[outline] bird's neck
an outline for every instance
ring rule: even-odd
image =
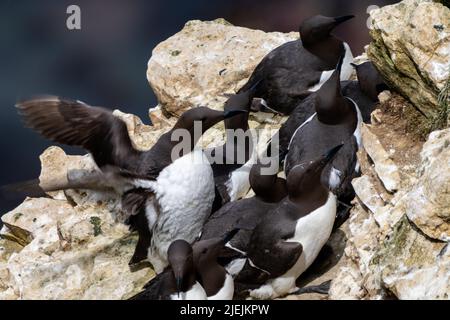
[[[196,145],[202,136],[203,132],[199,130],[195,130],[194,127],[187,127],[174,126],[171,130],[164,134],[164,136],[159,139],[157,143],[162,142],[171,154],[173,148],[177,147],[177,156],[181,157],[193,151]]]
[[[352,104],[349,100],[344,97],[336,97],[334,104],[330,105],[325,108],[320,105],[316,106],[317,117],[320,122],[329,125],[337,125],[350,122],[354,122],[356,118],[356,113]]]
[[[309,190],[305,190],[304,192],[299,192],[294,196],[290,196],[289,199],[292,202],[300,209],[299,212],[300,215],[308,213],[313,211],[324,204],[327,200],[329,196],[330,191],[324,187],[320,183],[320,185],[314,188]]]
[[[321,59],[325,66],[324,70],[331,70],[335,68],[338,60],[340,56],[344,53],[345,49],[342,41],[331,35],[325,39],[320,40],[322,41],[308,42],[304,43],[303,46],[307,51]]]
[[[256,197],[265,202],[272,203],[278,202],[282,200],[282,199],[286,197],[287,193],[286,183],[284,179],[277,177],[274,181],[274,183],[269,187],[271,188],[254,188],[254,190]]]

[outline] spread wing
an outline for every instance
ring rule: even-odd
[[[133,157],[137,158],[140,152],[133,148],[125,123],[121,120],[113,115],[111,111],[100,107],[92,107],[82,102],[61,98],[54,96],[46,96],[20,102],[16,105],[26,125],[43,135],[43,136],[56,142],[69,145],[82,147],[89,151],[93,156],[95,161],[99,167],[106,165],[110,165],[129,169],[134,161]]]

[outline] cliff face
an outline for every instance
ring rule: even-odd
[[[409,299],[448,299],[450,292],[450,248],[450,131],[447,120],[450,55],[450,8],[430,1],[407,0],[371,12],[373,42],[368,46],[367,54],[394,90],[380,94],[380,103],[372,115],[372,124],[363,126],[362,131],[364,148],[358,154],[363,175],[353,181],[357,196],[348,221],[335,232],[316,262],[299,280],[299,285],[316,284],[333,279],[328,299]],[[82,190],[50,193],[48,198],[27,199],[17,208],[2,217],[4,226],[0,233],[0,299],[124,299],[139,291],[154,274],[148,267],[132,272],[127,265],[137,240],[124,223],[118,195]],[[178,33],[155,47],[148,65],[147,77],[159,100],[159,106],[148,112],[154,126],[146,126],[135,116],[115,110],[115,115],[125,121],[135,146],[140,149],[147,149],[171,126],[182,111],[201,104],[220,109],[225,99],[224,93],[232,93],[245,82],[260,59],[273,48],[298,36],[294,34],[269,33],[232,26],[222,19],[210,22],[191,21]],[[90,156],[68,156],[61,148],[51,147],[41,155],[41,184],[76,179],[87,172],[97,170]],[[285,119],[278,116],[255,114],[250,117],[250,127],[259,129],[261,147]],[[218,125],[207,133],[202,142],[203,146],[220,144],[223,140],[223,127]],[[288,296],[289,299],[328,298],[317,295]]]
[[[377,110],[372,114],[372,124],[363,127],[363,149],[359,153],[363,175],[353,181],[357,196],[349,222],[348,242],[344,252],[349,261],[339,272],[331,287],[330,299],[379,299],[388,298],[411,299],[448,299],[450,292],[450,251],[448,247],[450,220],[450,132],[448,118],[450,63],[450,9],[441,4],[430,1],[406,0],[371,12],[372,23],[371,32],[373,40],[368,49],[368,55],[390,86],[405,98],[395,95],[384,99]]]
[[[449,81],[450,69],[449,61],[450,49],[450,12],[449,8],[440,3],[427,0],[406,0],[397,4],[371,11],[372,26],[370,32],[373,39],[368,49],[369,57],[383,74],[389,85],[413,103],[413,105],[427,117],[427,124],[431,130],[447,126],[449,122],[448,99],[450,87]]]

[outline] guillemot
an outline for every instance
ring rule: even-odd
[[[342,95],[340,84],[340,72],[344,57],[341,57],[335,71],[314,96],[310,102],[316,112],[296,128],[289,141],[285,155],[284,166],[285,174],[288,175],[291,169],[297,165],[316,158],[334,146],[340,144],[345,144],[333,161],[325,170],[330,180],[330,188],[341,201],[350,201],[354,196],[351,180],[359,171],[356,154],[361,144],[360,127],[362,120],[359,109],[355,102]],[[290,127],[291,132],[295,127]]]
[[[159,274],[143,287],[143,291],[130,298],[130,300],[206,300],[207,296],[205,291],[199,282],[196,272],[194,261],[193,248],[189,243],[183,240],[176,240],[169,246],[167,254],[170,266],[164,272]]]
[[[227,271],[233,276],[239,273],[245,262],[245,257],[248,244],[252,232],[260,220],[284,198],[287,194],[285,179],[278,177],[276,173],[272,174],[262,174],[262,169],[266,167],[259,161],[253,165],[249,175],[251,187],[255,194],[253,197],[233,201],[226,204],[208,218],[202,230],[200,240],[205,240],[226,234],[227,230],[238,228],[239,230],[235,236],[228,242],[219,255],[220,262],[225,266]]]
[[[370,116],[374,109],[378,100],[378,94],[383,91],[389,89],[382,77],[371,61],[367,61],[360,64],[350,64],[356,69],[357,80],[349,81],[343,81],[341,84],[343,95],[350,98],[356,102],[361,112],[362,118],[365,123],[370,123]]]
[[[193,108],[183,113],[172,129],[161,136],[152,148],[147,151],[140,151],[134,148],[124,122],[113,115],[110,110],[98,107],[92,107],[82,102],[50,96],[19,102],[17,106],[27,125],[47,138],[63,144],[80,146],[88,150],[92,155],[104,178],[98,180],[113,188],[124,197],[123,202],[124,209],[129,211],[132,228],[138,230],[140,237],[130,265],[147,258],[153,265],[156,272],[161,272],[168,262],[166,255],[170,243],[176,239],[183,239],[191,243],[200,232],[206,217],[210,214],[214,193],[214,182],[212,169],[202,149],[193,150],[200,137],[208,128],[225,119],[247,111],[234,110],[227,112],[218,111],[203,107]],[[173,152],[180,142],[173,138],[174,133],[181,133],[188,135],[187,147]],[[195,121],[200,121],[202,125],[200,134],[195,132]]]
[[[226,137],[224,145],[209,150],[214,176],[216,188],[216,197],[213,208],[213,212],[217,210],[225,203],[236,200],[244,196],[248,191],[250,187],[248,179],[248,171],[253,163],[256,155],[256,151],[254,147],[254,138],[249,128],[248,121],[251,103],[256,89],[260,82],[259,80],[249,90],[231,95],[225,103],[224,108],[224,112],[231,112],[236,109],[241,110],[246,110],[249,112],[224,120]]]
[[[299,29],[301,39],[285,43],[278,47],[265,56],[255,69],[249,81],[240,89],[244,91],[253,86],[254,82],[264,79],[256,92],[255,97],[262,98],[263,110],[270,110],[286,114],[290,114],[300,101],[313,92],[317,91],[330,76],[340,56],[345,55],[344,66],[341,75],[341,80],[347,80],[351,76],[352,70],[350,63],[354,60],[349,45],[335,37],[330,32],[338,25],[354,17],[351,15],[333,18],[317,15],[303,21]]]
[[[252,281],[248,274],[256,274],[255,283],[261,283],[259,274],[263,273],[265,277],[263,285],[250,291],[250,296],[259,299],[267,299],[280,297],[297,290],[295,283],[296,279],[311,265],[330,236],[335,219],[337,203],[335,195],[328,190],[328,176],[323,175],[324,167],[331,161],[342,146],[342,144],[330,150],[325,154],[313,160],[299,164],[292,169],[287,177],[288,196],[282,200],[278,206],[265,216],[253,231],[248,247],[247,255],[248,260],[241,273],[247,273],[247,281]]]
[[[207,240],[201,240],[193,244],[194,252],[194,259],[196,268],[202,285],[206,293],[208,300],[232,300],[234,293],[234,282],[232,277],[223,266],[219,264],[218,259],[219,256],[226,243],[227,243],[235,236],[239,229],[235,228],[223,235],[214,237]]]
[[[169,247],[167,254],[169,262],[169,266],[144,286],[143,291],[132,297],[132,300],[214,300],[232,300],[234,291],[234,284],[233,280],[223,267],[218,264],[217,260],[217,256],[225,244],[235,235],[238,230],[233,229],[222,237],[217,237],[202,241],[195,242],[192,246],[187,242],[183,240],[175,240]]]

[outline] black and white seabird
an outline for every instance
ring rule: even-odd
[[[332,191],[336,194],[340,201],[349,202],[354,196],[351,181],[359,170],[356,154],[361,144],[360,127],[362,120],[358,107],[354,101],[342,95],[340,84],[340,71],[343,59],[342,56],[337,67],[331,76],[316,93],[311,101],[316,112],[299,126],[291,136],[284,162],[285,175],[288,175],[291,169],[298,165],[315,159],[335,145],[345,144],[331,164],[325,170],[330,179],[329,184]]]
[[[194,252],[194,259],[196,268],[202,285],[206,293],[208,300],[232,300],[234,293],[234,281],[232,277],[223,266],[219,264],[218,259],[221,252],[225,245],[235,236],[239,229],[235,228],[223,235],[214,237],[207,240],[201,240],[193,244]]]
[[[360,64],[352,64],[356,71],[357,77],[357,81],[343,81],[341,84],[343,95],[351,99],[356,102],[361,112],[362,118],[365,123],[370,123],[370,116],[374,109],[378,100],[378,94],[383,91],[389,89],[381,76],[375,67],[372,62],[368,61]]]
[[[303,21],[299,29],[301,39],[283,44],[266,55],[256,68],[249,80],[240,90],[244,91],[253,86],[255,82],[264,79],[256,92],[255,97],[264,99],[262,110],[267,109],[288,115],[298,104],[302,100],[312,92],[319,90],[321,86],[330,76],[340,57],[345,54],[341,76],[341,80],[349,80],[353,70],[350,63],[354,60],[349,46],[331,34],[332,30],[340,24],[354,17],[352,15],[333,18],[317,15]]]
[[[184,112],[172,129],[162,135],[149,151],[137,151],[133,146],[124,122],[113,115],[111,111],[100,107],[92,107],[82,102],[54,97],[42,97],[18,103],[17,107],[22,115],[26,124],[46,137],[60,143],[84,147],[91,153],[97,165],[107,178],[103,180],[110,184],[118,193],[123,195],[123,207],[131,212],[130,222],[132,227],[139,232],[139,240],[131,264],[147,259],[151,262],[156,272],[161,272],[167,264],[167,250],[171,242],[177,239],[182,239],[192,243],[200,232],[205,220],[210,213],[214,196],[214,181],[212,169],[202,149],[196,149],[191,152],[201,135],[209,128],[228,117],[234,116],[246,111],[235,110],[228,112],[217,111],[204,107],[195,108]],[[172,151],[179,142],[171,138],[178,128],[190,134],[189,148],[174,155]],[[195,121],[202,121],[201,134],[194,134]]]
[[[232,300],[234,291],[234,283],[232,278],[221,265],[218,264],[217,259],[220,251],[229,240],[235,235],[238,230],[233,229],[222,237],[217,237],[206,240],[195,242],[192,246],[187,242],[183,240],[176,240],[170,244],[167,255],[169,262],[169,266],[162,272],[145,285],[142,292],[130,299],[135,300]]]
[[[226,266],[226,270],[233,276],[239,273],[245,262],[245,257],[249,240],[253,230],[262,218],[280,202],[283,198],[287,196],[286,183],[285,179],[279,177],[275,174],[262,174],[261,170],[264,166],[259,162],[254,164],[250,172],[250,181],[251,187],[255,194],[253,197],[238,200],[227,203],[209,217],[203,228],[200,240],[205,240],[221,236],[226,234],[227,230],[238,228],[237,234],[227,243],[225,248],[221,252],[219,256],[221,263]]]
[[[311,265],[330,236],[335,219],[337,206],[336,197],[328,188],[328,177],[322,173],[324,168],[334,157],[341,147],[339,145],[316,159],[296,165],[290,172],[287,178],[288,196],[281,201],[279,205],[264,217],[253,231],[248,247],[247,255],[248,259],[241,273],[246,275],[247,281],[260,283],[259,274],[263,273],[265,277],[265,283],[256,289],[250,290],[250,296],[259,299],[271,299],[283,296],[296,290],[296,279]],[[255,280],[250,277],[251,273],[256,275]]]
[[[195,267],[193,249],[189,243],[183,240],[175,240],[169,247],[167,254],[170,266],[164,272],[159,274],[143,287],[143,291],[129,299],[131,300],[206,300],[207,296],[205,290],[199,282]]]
[[[232,112],[235,110],[247,110],[247,112],[225,120],[225,129],[226,139],[224,144],[209,150],[211,157],[211,163],[213,170],[217,193],[215,201],[214,211],[218,210],[222,205],[230,201],[234,201],[243,197],[248,192],[250,185],[248,178],[248,173],[255,160],[257,155],[256,148],[256,142],[249,127],[248,122],[250,107],[255,92],[260,82],[259,80],[248,90],[230,96],[224,106],[224,112]]]

